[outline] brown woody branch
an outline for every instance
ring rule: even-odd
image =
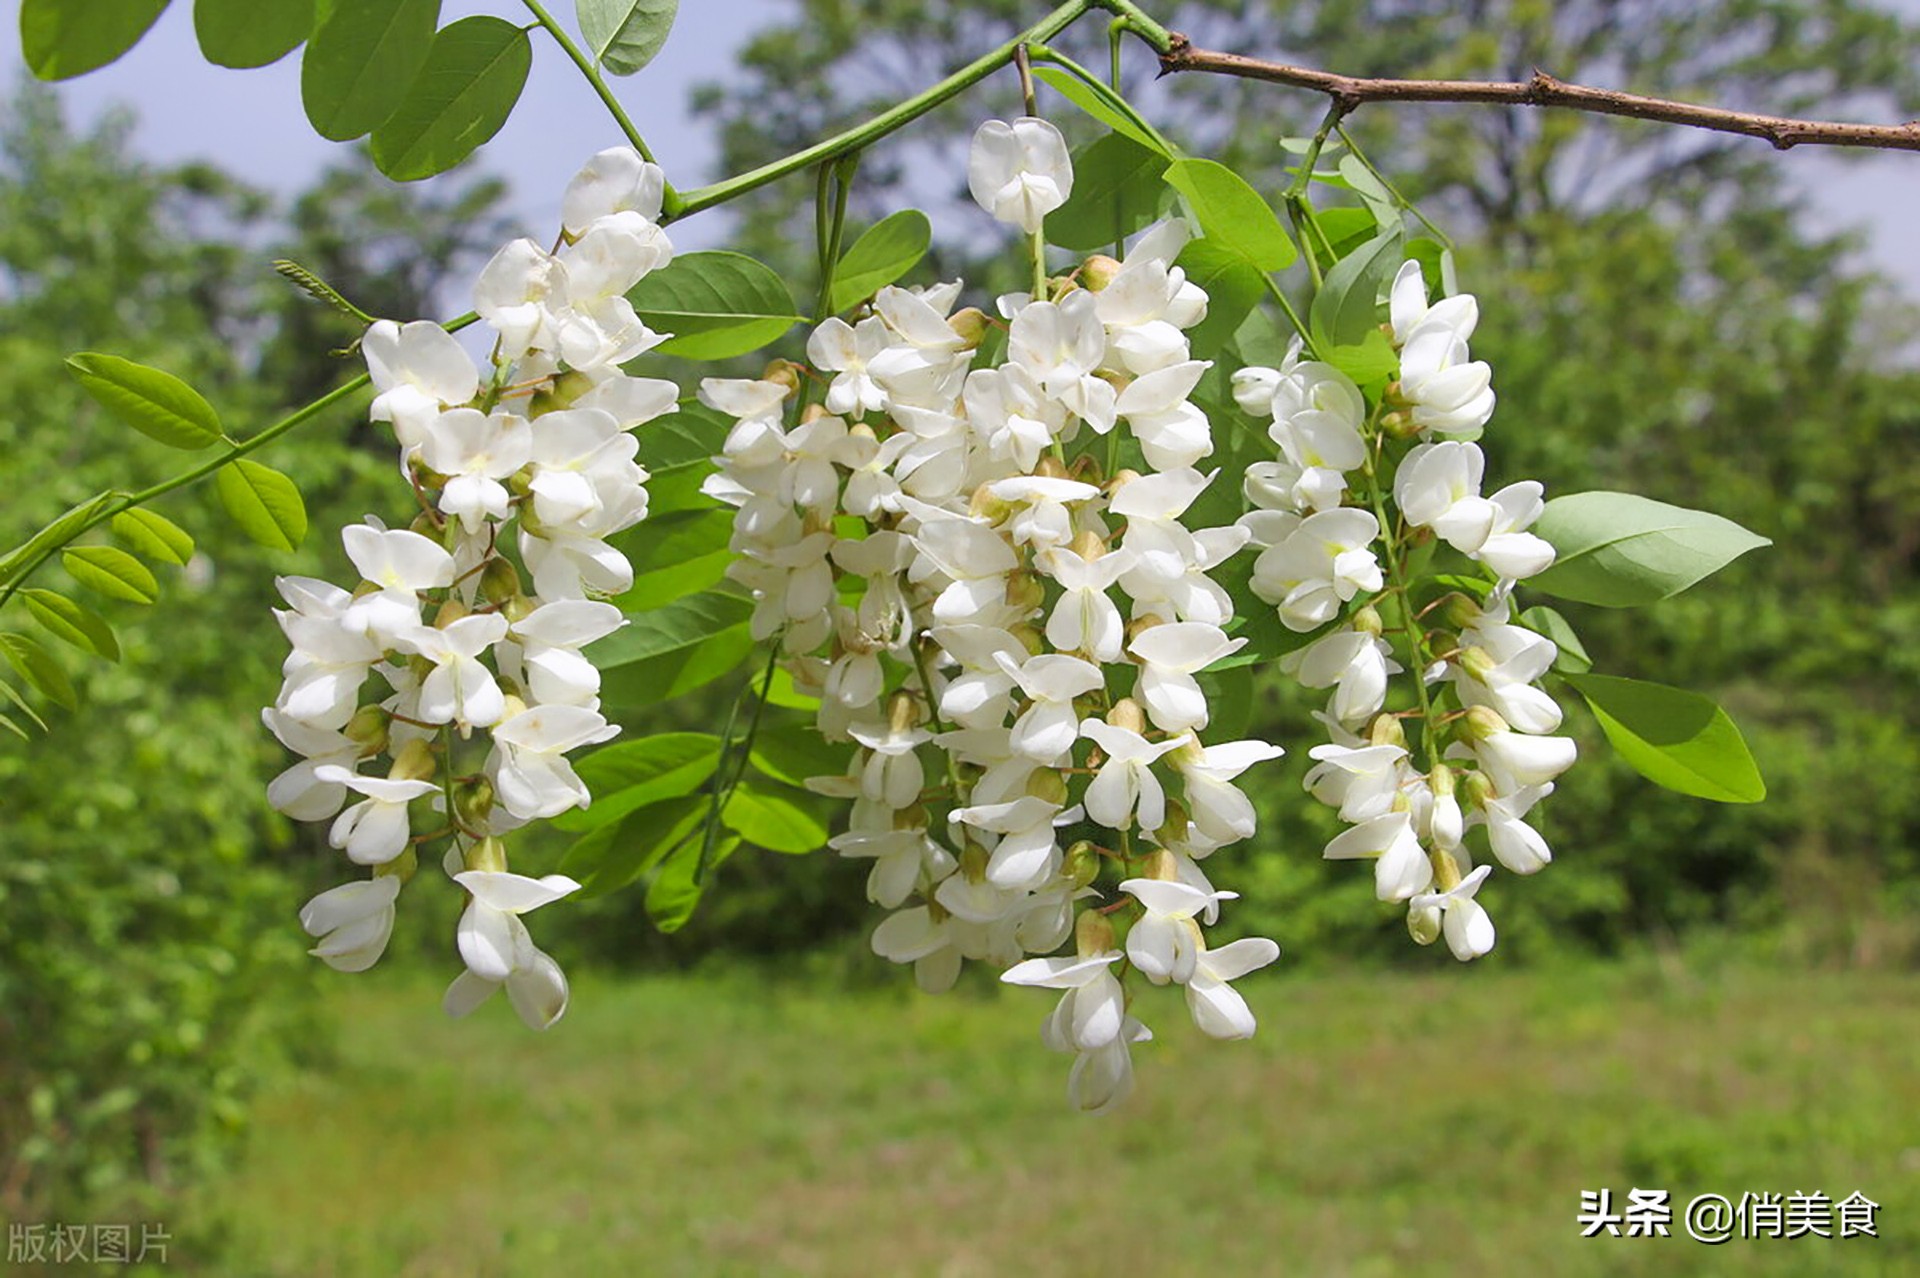
[[[1537,107],[1554,107],[1647,120],[1762,138],[1781,151],[1801,144],[1920,151],[1920,121],[1893,126],[1814,121],[1734,111],[1566,83],[1538,69],[1525,81],[1414,80],[1354,77],[1194,47],[1185,36],[1173,32],[1168,50],[1160,54],[1161,73],[1194,72],[1225,74],[1295,86],[1326,93],[1344,112],[1377,101],[1488,103]]]

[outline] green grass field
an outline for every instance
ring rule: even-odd
[[[1174,996],[1141,1000],[1161,1040],[1138,1051],[1139,1089],[1124,1113],[1087,1119],[1064,1106],[1065,1062],[1037,1042],[1045,992],[966,990],[939,1000],[893,989],[836,992],[745,974],[579,982],[569,1017],[544,1037],[526,1033],[499,999],[467,1024],[442,1019],[435,987],[391,973],[340,981],[325,1013],[341,1037],[337,1064],[272,1084],[236,1170],[182,1211],[176,1265],[251,1278],[410,1275],[1244,1275],[1916,1274],[1920,1256],[1920,981],[1882,974],[1695,973],[1647,963],[1549,973],[1473,971],[1253,980],[1248,989],[1262,1025],[1251,1044],[1201,1041]],[[1702,1191],[1863,1192],[1881,1204],[1879,1239],[1733,1240],[1720,1248],[1669,1239],[1578,1238],[1580,1189],[1668,1188],[1679,1205]]]

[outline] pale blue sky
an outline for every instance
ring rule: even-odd
[[[132,53],[113,65],[59,86],[71,114],[83,122],[122,102],[138,113],[137,147],[156,161],[206,158],[265,187],[289,192],[307,183],[338,147],[315,136],[300,110],[298,54],[264,69],[235,71],[209,66],[194,43],[190,3],[179,0]],[[679,20],[655,64],[614,86],[676,185],[691,186],[715,179],[712,129],[689,116],[686,101],[694,84],[725,75],[742,40],[789,7],[787,0],[685,0]],[[621,138],[598,101],[557,47],[537,39],[533,71],[521,103],[499,135],[480,153],[487,168],[511,178],[515,209],[531,233],[544,234],[557,221],[559,192],[586,155]],[[1813,194],[1820,230],[1863,224],[1871,235],[1870,260],[1913,298],[1920,298],[1920,240],[1913,235],[1911,209],[1920,203],[1920,153],[1884,153],[1854,164],[1842,163],[1820,148],[1805,148],[1778,155],[1777,162]],[[674,241],[687,248],[715,246],[725,238],[724,220],[704,215],[675,227]],[[0,28],[0,68],[21,67],[17,26],[11,16]],[[443,21],[474,12],[499,12],[498,0],[444,0]],[[1913,12],[1920,0],[1891,0],[1890,7]]]

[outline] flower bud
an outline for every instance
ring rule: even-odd
[[[1179,877],[1178,867],[1172,853],[1164,848],[1156,848],[1149,855],[1141,872],[1142,877],[1163,881],[1176,881]]]
[[[888,728],[895,733],[905,733],[916,726],[920,717],[919,703],[913,694],[904,689],[898,689],[890,697],[887,704]]]
[[[1447,850],[1434,849],[1429,858],[1434,871],[1435,884],[1439,892],[1448,892],[1458,886],[1462,878],[1458,861]]]
[[[1065,778],[1057,771],[1049,768],[1036,770],[1028,779],[1026,790],[1029,795],[1054,805],[1064,807],[1068,796]]]
[[[504,842],[496,836],[489,836],[476,841],[465,851],[464,862],[467,870],[496,873],[507,872],[508,864]]]
[[[505,707],[501,719],[504,722],[524,712],[527,708],[525,701],[522,697],[512,692],[508,692],[504,697]]]
[[[491,783],[484,775],[456,782],[453,788],[454,813],[459,823],[471,830],[484,827],[494,805],[495,793]]]
[[[1414,941],[1423,946],[1432,944],[1441,935],[1442,911],[1436,904],[1410,908],[1407,918],[1408,931]]]
[[[1121,269],[1121,263],[1110,255],[1095,254],[1085,260],[1078,274],[1083,287],[1089,291],[1099,293],[1109,286]]]
[[[512,563],[504,557],[497,556],[488,562],[481,575],[479,592],[481,597],[490,603],[503,604],[521,593],[521,584],[518,572]]]
[[[457,544],[459,529],[458,520],[437,521],[431,512],[423,511],[409,525],[409,530],[427,538],[443,548],[451,550]]]
[[[1075,928],[1076,951],[1080,957],[1092,957],[1112,952],[1116,947],[1115,931],[1111,923],[1105,916],[1094,910],[1081,911],[1076,921]]]
[[[1169,797],[1166,801],[1166,818],[1153,835],[1164,847],[1184,844],[1187,840],[1191,818],[1188,811],[1179,799]],[[1174,752],[1174,756],[1196,757],[1202,754],[1201,748],[1191,739]]]
[[[1455,659],[1456,664],[1476,680],[1485,683],[1497,667],[1497,663],[1489,653],[1476,646],[1468,646]]]
[[[781,385],[791,395],[802,383],[802,370],[799,365],[784,359],[775,359],[767,364],[761,375],[761,380]]]
[[[1421,429],[1409,413],[1402,411],[1393,411],[1384,415],[1380,421],[1381,429],[1389,438],[1404,439],[1415,437]]]
[[[1083,529],[1074,536],[1069,547],[1072,551],[1085,561],[1092,562],[1103,556],[1107,551],[1106,541],[1093,529]]]
[[[959,859],[959,872],[967,882],[976,884],[984,881],[990,856],[984,847],[969,838],[964,844]]]
[[[1010,628],[1009,633],[1020,643],[1030,656],[1043,655],[1049,650],[1041,631],[1029,624],[1023,623]]]
[[[1469,770],[1460,778],[1460,788],[1464,802],[1471,807],[1484,810],[1488,802],[1496,796],[1492,779],[1482,772],[1477,770]]]
[[[1155,627],[1166,623],[1163,618],[1148,614],[1133,618],[1126,623],[1124,630],[1122,660],[1143,664],[1132,655],[1131,644],[1138,636]]]
[[[1449,598],[1441,614],[1449,625],[1457,629],[1464,629],[1470,626],[1483,615],[1483,611],[1474,600],[1462,593],[1456,592]]]
[[[1132,698],[1123,698],[1115,703],[1105,717],[1106,722],[1112,726],[1141,734],[1146,732],[1146,720],[1142,709]]]
[[[1506,720],[1495,711],[1486,706],[1476,705],[1468,708],[1463,721],[1465,731],[1468,737],[1475,740],[1483,740],[1511,730]]]
[[[449,597],[442,604],[435,614],[434,627],[443,629],[470,614],[471,610],[463,601],[456,597]]]
[[[1069,846],[1064,855],[1062,873],[1077,889],[1089,886],[1098,878],[1100,867],[1100,856],[1090,841],[1080,840]]]
[[[1043,453],[1039,458],[1032,472],[1035,476],[1050,479],[1069,479],[1069,473],[1065,465],[1057,458],[1050,453]]]
[[[1384,632],[1384,623],[1377,610],[1370,603],[1355,611],[1350,620],[1353,629],[1378,639]]]
[[[1130,482],[1141,478],[1140,473],[1128,468],[1122,468],[1116,472],[1108,482],[1106,490],[1109,497]]]
[[[1381,713],[1372,721],[1369,731],[1369,745],[1391,745],[1406,748],[1407,740],[1403,726],[1397,717],[1388,713]]]
[[[967,307],[956,313],[948,319],[949,327],[962,339],[963,349],[976,349],[983,340],[990,326],[989,317],[977,307]]]
[[[808,424],[828,417],[832,415],[823,404],[814,403],[804,406],[800,418],[802,424]]]
[[[515,594],[504,601],[499,611],[511,624],[517,624],[525,619],[536,610],[533,601],[523,594]]]
[[[992,481],[981,483],[974,491],[969,501],[968,514],[976,518],[983,518],[994,525],[1001,522],[1013,511],[1013,506],[992,493]]]
[[[396,857],[374,868],[373,877],[397,877],[403,885],[409,881],[417,870],[418,860],[415,849],[410,843]]]
[[[1029,572],[1023,570],[1011,573],[1007,576],[1005,599],[1008,606],[1024,612],[1030,612],[1041,607],[1045,600],[1045,587]]]
[[[389,773],[389,780],[429,780],[437,773],[438,766],[431,747],[425,739],[415,737],[407,742],[396,756]]]
[[[362,757],[381,753],[387,748],[391,716],[383,706],[369,705],[358,708],[344,729],[344,734],[362,747]]]
[[[571,408],[577,399],[592,389],[595,383],[586,374],[570,370],[552,379],[531,398],[529,418],[537,418],[547,413]]]

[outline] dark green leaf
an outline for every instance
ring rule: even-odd
[[[1765,799],[1766,785],[1738,729],[1722,709],[1705,696],[1667,686],[1618,677],[1587,674],[1566,676],[1566,680],[1584,696],[1616,752],[1640,773],[1664,787],[1685,794],[1721,802],[1750,803]]]
[[[4,680],[0,680],[0,695],[10,702],[31,722],[42,732],[47,731],[47,725],[45,720],[20,691]],[[16,725],[9,722],[7,726],[24,739],[28,735]]]
[[[207,447],[223,438],[219,418],[207,401],[184,382],[170,374],[111,355],[82,352],[67,359],[67,369],[92,397],[129,425],[164,444],[189,451]]]
[[[63,552],[62,563],[68,573],[81,584],[106,597],[143,604],[151,604],[158,599],[158,584],[150,570],[134,557],[115,547],[97,545],[73,548]]]
[[[743,254],[715,250],[679,255],[666,267],[644,278],[628,296],[643,320],[654,330],[675,335],[654,350],[694,360],[721,360],[749,353],[777,339],[801,319],[785,283],[770,267]]]
[[[678,601],[666,607],[634,615],[627,626],[590,646],[587,651],[596,665],[605,671],[684,648],[745,622],[752,611],[752,603],[741,596],[708,591]]]
[[[134,550],[149,558],[184,566],[194,553],[194,543],[190,535],[166,518],[145,507],[135,507],[114,515],[110,525],[112,532]]]
[[[729,547],[734,512],[724,509],[674,511],[652,517],[612,541],[628,557],[635,572],[634,586],[612,601],[629,613],[655,609],[718,584],[734,557]]]
[[[194,0],[194,21],[200,48],[211,63],[232,68],[250,68],[271,64],[305,41],[314,28],[316,0]]]
[[[1598,491],[1568,495],[1551,500],[1531,530],[1555,546],[1557,562],[1546,572],[1528,580],[1528,587],[1562,598],[1611,607],[1628,607],[1652,603],[1676,595],[1744,554],[1772,542],[1720,516],[1625,493]]]
[[[72,646],[116,662],[120,659],[120,649],[111,627],[96,613],[66,596],[47,590],[29,588],[20,593],[30,613],[49,631]]]
[[[588,808],[569,811],[554,819],[554,825],[564,830],[587,831],[620,821],[632,812],[653,803],[690,794],[711,776],[719,761],[720,738],[707,733],[666,733],[606,746],[579,760],[575,769],[595,798]]]
[[[133,47],[165,9],[169,0],[23,0],[20,12],[21,50],[33,75],[44,80],[66,80],[111,63]]]
[[[299,548],[307,529],[307,518],[303,501],[297,487],[289,477],[271,468],[242,458],[216,472],[216,488],[223,506],[250,539],[269,549],[291,551]]]
[[[844,775],[852,755],[852,746],[846,743],[828,742],[811,723],[797,723],[787,726],[770,728],[763,726],[754,738],[749,756],[752,766],[768,777],[791,786],[803,787],[809,778]],[[780,704],[770,697],[769,704]]]
[[[917,210],[898,210],[864,232],[842,256],[836,267],[830,301],[830,312],[840,314],[903,277],[924,257],[931,240],[931,226],[925,214]]]
[[[1396,270],[1402,259],[1401,239],[1397,233],[1377,237],[1358,247],[1328,270],[1311,306],[1309,324],[1317,347],[1324,352],[1342,346],[1359,346],[1377,326],[1378,295],[1385,280]]]
[[[395,112],[372,132],[371,147],[376,164],[386,176],[403,181],[423,179],[454,168],[499,131],[519,99],[531,65],[531,44],[526,32],[511,23],[488,15],[459,19],[437,33],[424,65]]]
[[[709,807],[709,797],[703,794],[671,798],[634,810],[623,821],[596,829],[575,843],[562,860],[561,870],[582,882],[581,898],[597,897],[622,888],[656,865],[679,845],[683,850],[691,844],[697,863],[700,835]]]
[[[576,14],[590,55],[611,74],[618,76],[632,75],[652,61],[666,40],[677,14],[678,0],[576,0]]]
[[[1293,244],[1265,199],[1232,170],[1214,161],[1192,159],[1173,162],[1166,171],[1165,180],[1185,196],[1206,239],[1228,249],[1262,272],[1279,271],[1292,263],[1297,255]]]
[[[382,125],[399,107],[427,59],[438,20],[439,0],[332,0],[305,49],[301,72],[302,99],[310,122],[324,138],[343,142],[363,136]]]
[[[1078,252],[1108,248],[1156,220],[1167,188],[1163,178],[1169,160],[1161,153],[1118,132],[1105,135],[1075,152],[1073,161],[1074,183],[1069,199],[1046,218],[1045,229],[1048,243]]]
[[[9,632],[0,632],[0,652],[21,676],[51,700],[70,711],[77,707],[77,699],[74,689],[65,672],[50,654],[36,642],[26,636]]]

